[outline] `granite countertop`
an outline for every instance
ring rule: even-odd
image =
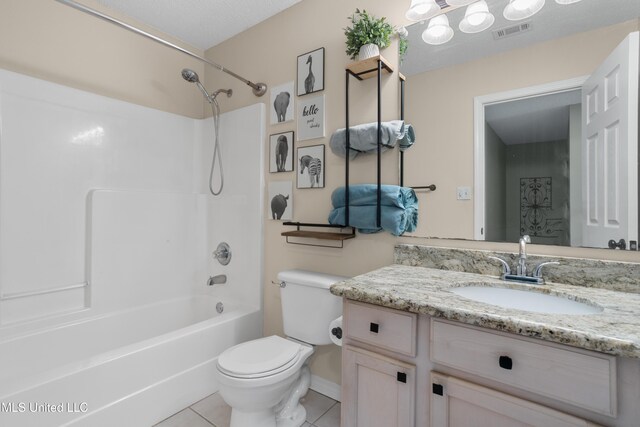
[[[330,286],[332,293],[353,300],[405,311],[447,319],[473,325],[619,356],[640,358],[640,294],[588,287],[551,283],[543,285],[529,285],[506,282],[496,277],[479,274],[401,265],[391,265]],[[451,288],[470,285],[506,287],[517,289],[530,289],[538,292],[561,295],[579,301],[591,303],[604,308],[601,313],[581,315],[553,314],[539,313],[503,308],[467,299],[450,292]]]

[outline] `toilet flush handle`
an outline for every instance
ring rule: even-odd
[[[278,282],[274,281],[271,281],[271,283],[280,287],[281,288],[285,288],[286,286],[286,282],[282,281]]]

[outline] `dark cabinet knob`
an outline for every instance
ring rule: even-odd
[[[397,372],[397,381],[399,382],[406,383],[407,381],[407,377],[406,373],[401,372]]]
[[[432,383],[432,393],[438,395],[443,396],[443,394],[444,390],[443,385],[434,383]]]
[[[508,370],[512,370],[513,362],[511,358],[507,356],[500,356],[499,359],[499,366],[504,369]]]
[[[379,331],[379,324],[371,322],[370,325],[370,332],[374,333],[378,333]]]

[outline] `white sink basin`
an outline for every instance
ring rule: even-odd
[[[602,312],[602,308],[597,306],[572,300],[559,296],[552,295],[531,291],[506,288],[472,286],[449,289],[451,292],[468,299],[480,302],[505,308],[541,313],[556,314],[593,314]]]

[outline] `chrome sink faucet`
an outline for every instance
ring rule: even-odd
[[[530,235],[523,235],[519,240],[519,256],[517,270],[516,272],[518,276],[526,276],[527,269],[526,262],[527,257],[526,252],[526,244],[531,242]]]
[[[501,278],[506,281],[510,281],[533,284],[543,284],[544,280],[542,277],[542,267],[549,265],[557,265],[560,263],[553,261],[541,263],[535,267],[531,276],[527,276],[527,269],[526,262],[527,258],[526,251],[526,244],[531,242],[529,235],[523,235],[519,240],[519,250],[518,263],[516,269],[516,274],[512,274],[511,269],[508,262],[501,258],[490,256],[487,258],[499,261],[502,264],[503,270]]]

